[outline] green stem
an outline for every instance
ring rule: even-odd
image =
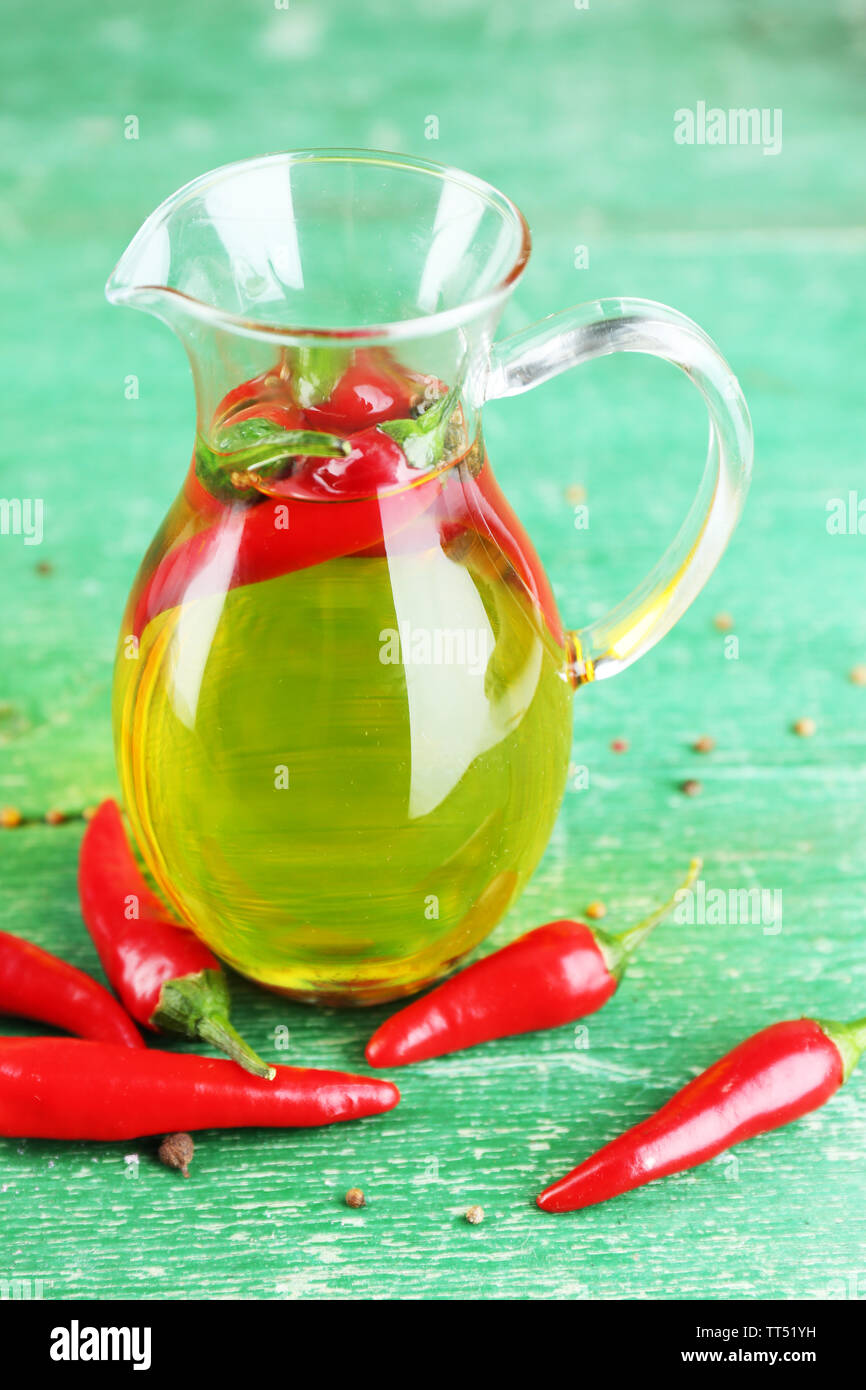
[[[445,396],[441,397],[419,416],[411,419],[403,419],[382,422],[377,428],[391,437],[400,445],[409,465],[423,471],[438,463],[444,451],[447,428],[459,400],[459,387],[456,383]]]
[[[814,1020],[835,1045],[841,1056],[843,1071],[843,1083],[848,1080],[866,1048],[866,1016],[852,1022],[827,1021],[818,1019]]]
[[[320,404],[328,399],[351,361],[351,353],[347,349],[328,347],[301,347],[296,349],[291,367],[295,398],[300,406],[305,409]]]
[[[237,1032],[229,1020],[230,1003],[227,983],[222,971],[204,970],[198,973],[167,981],[162,986],[158,1004],[150,1021],[156,1027],[208,1042],[225,1053],[247,1071],[269,1080],[276,1076],[275,1070],[261,1059]]]
[[[310,430],[283,430],[266,421],[250,420],[226,428],[216,440],[217,448],[212,449],[200,439],[196,451],[196,472],[203,485],[215,496],[232,501],[243,499],[252,502],[261,501],[261,494],[256,493],[254,487],[247,489],[237,486],[232,480],[233,474],[248,474],[257,477],[280,477],[288,470],[297,456],[342,457],[348,452],[347,442],[338,436]]]
[[[345,440],[338,436],[310,430],[286,431],[283,435],[276,436],[266,445],[262,445],[231,455],[230,459],[233,469],[239,471],[238,466],[245,471],[264,476],[279,475],[279,471],[295,456],[338,457],[349,453],[349,448]]]
[[[634,952],[652,931],[678,904],[694,882],[702,867],[702,860],[696,856],[691,862],[687,873],[673,895],[660,907],[632,928],[619,935],[612,935],[599,929],[593,929],[594,935],[611,973],[617,980],[621,978]]]

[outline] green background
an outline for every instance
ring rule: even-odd
[[[866,655],[865,536],[828,534],[827,503],[863,485],[864,435],[866,8],[853,0],[676,3],[440,0],[295,1],[284,11],[265,0],[166,0],[135,6],[6,5],[0,95],[1,496],[45,498],[42,547],[0,535],[0,798],[37,822],[0,835],[0,922],[92,970],[96,959],[77,912],[75,877],[81,820],[51,829],[37,819],[54,805],[71,813],[115,790],[108,707],[113,647],[126,590],[189,459],[194,397],[182,349],[156,321],[106,306],[102,282],[145,214],[203,169],[269,149],[338,145],[392,148],[465,167],[497,184],[522,207],[534,231],[534,257],[501,326],[506,333],[569,303],[617,293],[664,300],[700,321],[733,364],[754,413],[757,474],[741,526],[715,577],[673,633],[633,669],[575,698],[575,764],[589,768],[590,788],[570,791],[536,879],[488,945],[602,897],[617,930],[667,895],[693,851],[704,853],[707,888],[782,890],[783,930],[765,935],[760,925],[661,927],[611,1004],[586,1027],[509,1040],[400,1073],[404,1103],[388,1116],[323,1132],[202,1134],[189,1183],[157,1165],[151,1140],[125,1145],[0,1141],[0,1279],[41,1280],[45,1296],[835,1298],[866,1297],[866,1069],[823,1111],[697,1170],[572,1217],[543,1217],[533,1195],[743,1037],[772,1020],[806,1014],[847,1017],[865,1012],[866,693],[846,676]],[[696,485],[706,443],[702,405],[683,378],[656,361],[631,358],[595,362],[528,396],[488,406],[485,425],[494,466],[547,563],[567,622],[580,626],[626,593],[672,536]],[[345,1014],[287,1005],[237,982],[236,1019],[254,1044],[272,1058],[353,1069],[382,1010]],[[675,145],[673,111],[698,103],[783,109],[783,150]],[[565,488],[586,487],[591,527],[577,532]],[[720,609],[735,617],[736,660],[712,620]],[[351,1213],[340,1198],[351,1184],[368,1192],[368,1209]],[[811,741],[790,732],[801,715],[818,722]],[[702,758],[689,745],[704,732],[719,746]],[[470,1228],[461,1213],[478,1201],[487,1220]],[[290,1051],[276,1052],[273,1028],[288,1025]],[[694,775],[704,791],[685,798],[677,784]],[[139,140],[123,138],[126,116],[139,117]],[[139,377],[139,399],[125,399],[127,376]]]

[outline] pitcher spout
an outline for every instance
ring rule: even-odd
[[[479,179],[420,160],[369,151],[316,150],[264,156],[209,171],[175,192],[145,221],[105,286],[108,300],[160,312],[180,307],[200,320],[261,338],[370,337],[414,339],[491,325],[526,263],[530,243],[525,222],[513,203]]]
[[[169,283],[171,252],[170,238],[163,204],[143,224],[119,260],[105,286],[106,296],[110,303],[150,309],[161,304],[173,294]]]

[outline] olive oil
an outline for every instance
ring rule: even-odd
[[[121,634],[115,686],[115,730],[125,802],[145,861],[171,905],[225,961],[247,976],[297,997],[362,1004],[396,996],[440,975],[488,933],[521,891],[546,846],[564,789],[571,736],[570,689],[564,677],[562,655],[533,599],[490,537],[464,530],[458,545],[442,539],[429,521],[390,553],[349,554],[225,590],[192,579],[181,602],[152,616],[136,640],[130,640],[130,615]],[[198,523],[181,500],[146,561],[130,605],[170,547]],[[292,526],[303,526],[303,506],[340,506],[309,502],[296,505]]]

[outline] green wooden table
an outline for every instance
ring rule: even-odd
[[[144,8],[17,4],[4,24],[0,201],[3,413],[0,496],[45,499],[43,544],[0,535],[0,803],[17,805],[35,822],[0,835],[0,922],[93,971],[97,962],[77,912],[75,877],[81,820],[52,829],[37,820],[51,806],[73,813],[115,789],[109,722],[110,661],[123,601],[139,558],[176,488],[192,434],[192,392],[181,348],[158,324],[104,304],[102,282],[139,222],[167,193],[204,169],[266,149],[330,145],[396,148],[472,169],[513,195],[534,227],[535,255],[502,332],[570,303],[606,294],[636,294],[672,303],[704,324],[734,365],[754,412],[757,474],[742,526],[706,592],[664,644],[619,679],[583,690],[575,701],[575,763],[590,769],[590,787],[571,790],[535,881],[488,944],[604,898],[610,927],[626,926],[667,893],[693,851],[703,851],[708,888],[781,890],[783,927],[670,925],[657,933],[612,1004],[587,1027],[499,1043],[402,1073],[403,1105],[389,1116],[326,1132],[202,1134],[189,1183],[159,1166],[151,1142],[117,1145],[0,1141],[0,1278],[56,1299],[126,1297],[866,1298],[866,1071],[823,1112],[698,1170],[571,1218],[546,1218],[533,1208],[535,1192],[753,1029],[800,1012],[843,1017],[866,1011],[866,694],[846,673],[866,657],[865,536],[827,532],[827,503],[862,486],[866,424],[863,358],[866,301],[864,9],[846,2],[589,3],[348,3],[158,0]],[[488,407],[487,439],[501,478],[544,555],[567,621],[582,624],[627,592],[672,535],[696,484],[705,431],[700,403],[679,375],[646,358],[597,362],[529,397]],[[236,1018],[255,1046],[272,1057],[354,1069],[369,1030],[386,1012],[339,1013],[286,1005],[238,981]],[[783,109],[783,151],[675,144],[673,110],[707,104]],[[586,488],[591,528],[576,532],[566,488]],[[735,660],[712,619],[721,609],[734,616]],[[352,1184],[366,1189],[368,1208],[350,1212],[341,1197]],[[472,1228],[461,1217],[470,1202],[484,1205],[486,1221]],[[791,734],[799,716],[816,719],[813,739]],[[274,1028],[289,1025],[290,1053],[276,1053]],[[689,746],[703,732],[718,743],[704,758]],[[697,776],[703,794],[684,798],[678,783]]]

